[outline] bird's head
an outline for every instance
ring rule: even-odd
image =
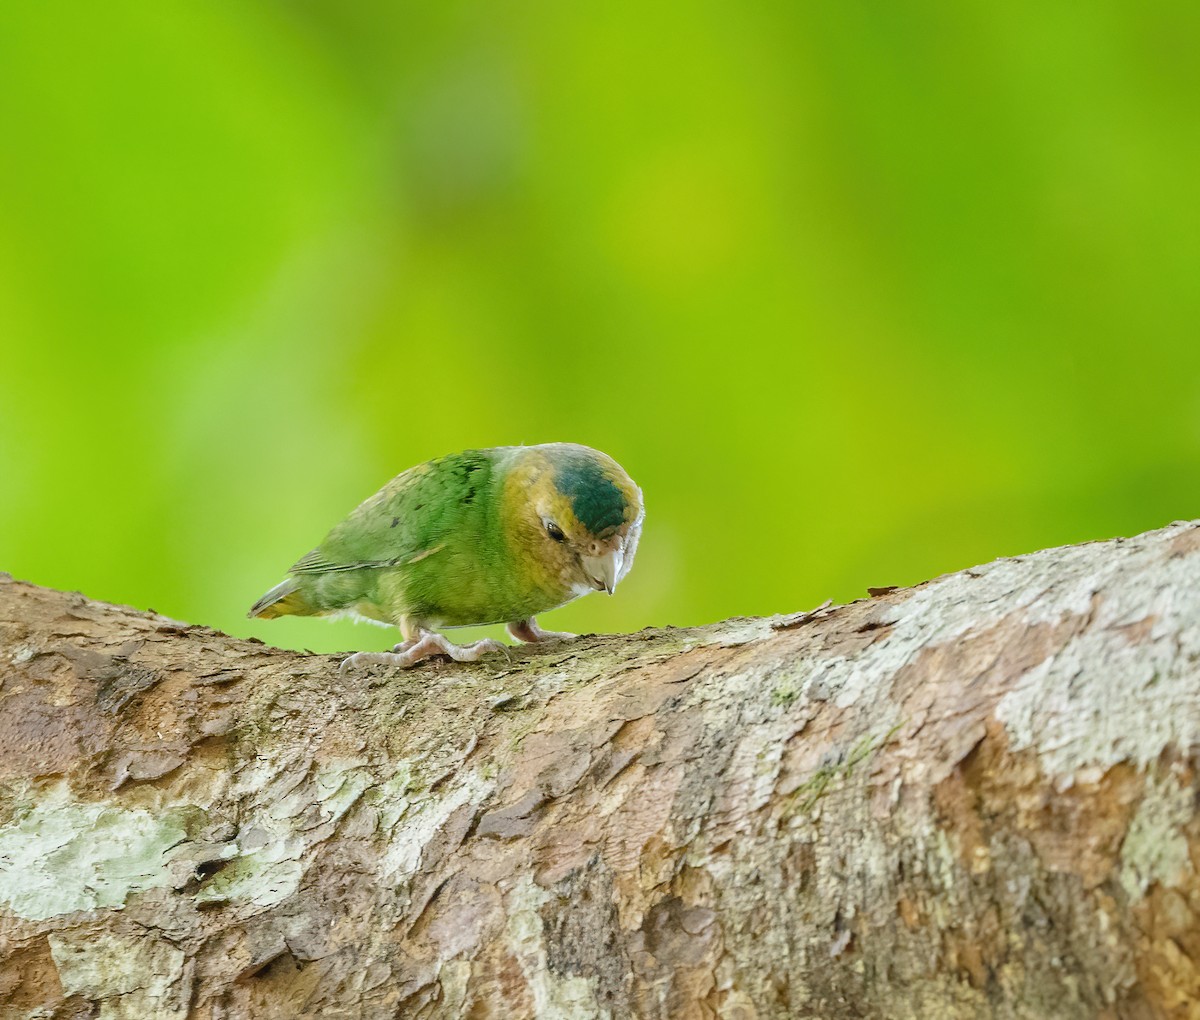
[[[632,566],[644,515],[641,491],[616,461],[599,451],[572,444],[552,444],[522,448],[508,482],[512,502],[517,508],[516,530],[518,543],[548,577],[576,596],[595,590],[611,593]]]

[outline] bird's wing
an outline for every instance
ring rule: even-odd
[[[400,566],[433,556],[445,546],[447,538],[460,528],[464,517],[479,511],[478,495],[491,484],[492,462],[490,451],[470,451],[434,460],[401,473],[332,529],[323,542],[289,568],[291,574],[312,574]]]
[[[404,557],[398,558],[343,562],[329,559],[329,554],[322,546],[308,553],[289,568],[289,574],[311,574],[393,566],[403,561]]]

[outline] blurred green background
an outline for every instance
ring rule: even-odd
[[[605,631],[793,610],[1040,547],[1143,530],[1200,514],[1200,7],[1194,4],[634,4],[156,3],[5,4],[0,25],[0,570],[295,648],[384,648],[391,634],[346,623],[245,620],[244,610],[345,513],[403,467],[463,447],[557,440],[587,442],[616,456],[645,489],[649,515],[637,566],[615,598],[591,597],[546,618],[550,627]]]

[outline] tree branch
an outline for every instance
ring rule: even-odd
[[[1200,830],[1196,750],[1200,721],[1200,525],[1181,523],[1141,537],[1038,552],[812,614],[558,643],[470,666],[439,662],[411,671],[337,675],[336,657],[294,654],[164,618],[8,580],[0,581],[0,999],[16,1017],[246,1017],[1200,1017]]]

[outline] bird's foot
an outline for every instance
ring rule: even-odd
[[[457,662],[473,662],[490,653],[504,651],[507,655],[507,645],[493,639],[484,639],[465,645],[456,645],[440,634],[426,630],[419,638],[397,645],[392,653],[356,653],[343,660],[339,669],[341,673],[371,665],[383,665],[406,669],[436,655],[445,655]]]
[[[340,675],[345,675],[353,671],[375,665],[398,665],[403,657],[394,653],[385,653],[359,652],[348,656],[340,663],[338,671]]]
[[[543,630],[533,617],[526,620],[510,622],[507,626],[508,633],[518,640],[527,643],[533,643],[551,640],[576,638],[576,634],[569,632],[564,632]]]
[[[437,654],[443,654],[458,662],[474,662],[491,653],[498,652],[508,653],[508,646],[498,640],[487,638],[463,645],[456,645],[440,634],[427,631],[423,636],[405,655],[414,656],[413,663]]]

